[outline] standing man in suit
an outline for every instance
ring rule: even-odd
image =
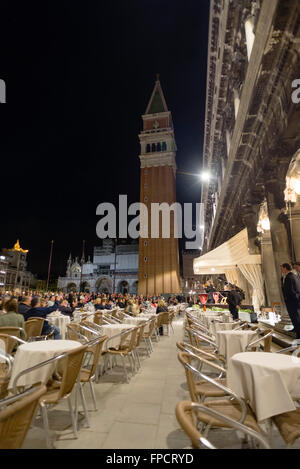
[[[229,307],[229,310],[232,315],[233,320],[235,320],[239,319],[239,311],[242,299],[241,295],[240,294],[236,289],[235,285],[232,285],[227,297],[227,303]]]
[[[282,289],[285,302],[292,324],[293,324],[297,339],[300,339],[300,281],[298,277],[292,272],[292,268],[289,263],[285,263],[280,266],[282,275]]]

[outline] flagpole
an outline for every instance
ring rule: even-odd
[[[50,253],[49,260],[48,273],[47,284],[46,291],[48,291],[49,282],[50,276],[51,265],[52,259],[53,246],[54,240],[52,240],[51,243]]]
[[[83,264],[85,245],[85,240],[83,240],[82,252],[81,263],[81,274],[80,278],[79,291],[79,295],[80,293],[82,281],[83,268]]]

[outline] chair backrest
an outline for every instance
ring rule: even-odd
[[[164,324],[169,324],[169,319],[170,313],[168,312],[161,312],[163,313],[159,313],[160,319],[160,326]]]
[[[26,335],[25,330],[19,327],[6,326],[2,326],[1,328],[0,326],[0,334],[5,334],[18,337],[21,338],[26,338]]]
[[[102,350],[104,342],[106,341],[107,337],[108,336],[103,336],[90,342],[92,343],[91,344],[87,343],[87,351],[92,353],[93,355],[93,361],[91,367],[89,371],[89,379],[93,376],[95,375],[96,370]]]
[[[7,396],[8,392],[8,387],[11,375],[12,366],[13,362],[13,357],[8,353],[0,348],[0,399],[4,399]],[[0,338],[0,344],[2,339],[5,335],[1,335]],[[11,337],[7,335],[8,339]]]
[[[4,344],[5,353],[12,354],[13,351],[17,343],[17,341],[11,336],[7,334],[3,334],[1,331],[0,336],[0,347],[1,349],[1,344]]]
[[[185,352],[179,352],[178,355],[179,362],[183,365],[186,375],[187,383],[189,390],[190,396],[192,401],[197,402],[198,402],[198,397],[197,397],[195,380],[192,371],[188,369],[185,365],[187,362],[190,366],[191,364],[191,357],[189,353]]]
[[[0,410],[0,449],[20,449],[22,446],[28,431],[37,406],[40,398],[46,391],[46,386],[44,385],[37,388],[32,388],[30,393],[27,392],[16,395],[16,401]],[[5,404],[5,400],[0,403],[0,409]]]
[[[135,327],[131,329],[127,331],[128,332],[121,335],[119,350],[120,349],[125,348],[129,351],[132,351],[134,348],[136,344],[136,339],[139,327]]]
[[[60,385],[58,399],[62,398],[71,392],[75,384],[77,378],[80,371],[85,351],[88,349],[86,344],[71,351],[67,352],[65,356],[60,360],[59,368],[63,370],[62,375],[61,383]]]
[[[136,340],[136,347],[140,347],[138,346],[140,345],[144,334],[144,330],[146,326],[146,323],[145,325],[144,323],[139,326],[138,325],[138,330]]]
[[[225,426],[236,430],[255,441],[261,449],[271,449],[270,445],[265,436],[245,425],[217,411],[211,407],[209,407],[204,404],[186,401],[181,401],[176,406],[176,416],[178,421],[182,428],[189,437],[194,449],[199,449],[203,448],[210,449],[216,449],[199,431],[195,422],[199,417],[203,413],[225,424]],[[254,444],[254,448],[258,447]]]
[[[29,318],[25,323],[25,330],[27,337],[28,340],[30,337],[39,336],[41,335],[44,322],[44,318]]]
[[[200,443],[203,436],[199,431],[196,426],[195,418],[194,414],[192,410],[192,402],[188,401],[181,401],[176,405],[176,409],[175,411],[177,420],[183,430],[190,439],[192,444],[192,449],[200,449],[201,445]]]

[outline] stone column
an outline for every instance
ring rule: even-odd
[[[267,305],[272,307],[272,303],[281,302],[280,292],[278,288],[278,283],[277,274],[275,266],[273,249],[270,231],[265,231],[261,237],[261,247],[262,269],[262,273],[265,283],[265,287],[267,298]]]
[[[286,219],[283,212],[284,203],[283,196],[283,189],[277,179],[276,181],[266,182],[265,187],[265,193],[267,202],[269,221],[270,219],[270,232],[272,244],[276,276],[277,278],[277,283],[276,285],[278,293],[280,297],[281,311],[281,321],[276,325],[275,329],[282,333],[286,333],[284,327],[292,325],[287,311],[282,292],[280,265],[286,262],[291,262],[291,256],[288,235],[285,223]]]
[[[300,262],[300,196],[297,196],[297,202],[293,204],[291,204],[291,207],[289,211],[288,209],[288,217],[290,225],[290,228],[293,245],[293,251],[292,255],[293,259],[291,260]]]

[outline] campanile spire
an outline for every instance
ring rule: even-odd
[[[176,154],[177,150],[171,113],[168,108],[166,102],[158,75],[157,74],[155,85],[144,115],[142,116],[143,124],[143,129],[139,136],[141,147],[141,151],[139,156],[141,165],[140,201],[146,205],[148,210],[148,226],[149,230],[147,239],[139,238],[139,294],[148,295],[159,295],[165,293],[180,293],[178,239],[174,238],[174,213],[170,212],[170,238],[162,238],[161,229],[159,238],[151,238],[151,203],[166,203],[170,206],[176,202],[176,186],[175,182],[176,168]]]

